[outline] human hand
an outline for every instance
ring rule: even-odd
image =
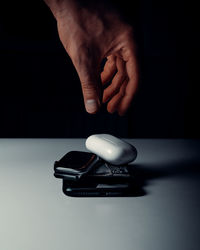
[[[138,78],[138,69],[137,65],[135,44],[133,38],[133,34],[132,27],[123,21],[118,13],[113,9],[100,2],[96,3],[83,4],[81,0],[45,0],[51,9],[57,21],[58,32],[61,41],[66,51],[69,55],[75,67],[80,79],[86,110],[90,113],[96,113],[100,107],[102,102],[107,104],[107,111],[113,114],[116,110],[120,115],[124,115],[130,105],[137,88]],[[101,73],[101,61],[106,58],[108,58]]]

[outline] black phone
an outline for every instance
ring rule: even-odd
[[[96,184],[94,183],[93,185],[86,183],[82,185],[78,184],[79,185],[74,185],[65,180],[63,180],[63,186],[62,188],[65,195],[73,197],[124,197],[137,197],[145,195],[145,192],[142,187],[135,184],[135,183],[105,184]]]
[[[128,196],[132,196],[136,194],[136,190],[134,188],[130,183],[116,184],[96,184],[92,185],[87,183],[88,184],[82,185],[73,185],[65,180],[63,180],[63,191],[67,196],[78,197],[117,197]]]

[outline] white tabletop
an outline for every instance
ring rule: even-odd
[[[99,198],[75,198],[64,195],[62,191],[62,181],[53,177],[53,164],[55,160],[59,160],[66,152],[73,150],[80,150],[87,151],[84,145],[85,139],[0,139],[0,250],[78,250],[82,249],[89,250],[100,250],[104,249],[115,250],[189,250],[199,250],[200,244],[200,200],[199,196],[200,178],[200,142],[189,140],[129,140],[138,150],[138,156],[135,162],[136,176],[143,185],[146,194],[139,197]]]

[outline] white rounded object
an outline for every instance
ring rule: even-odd
[[[96,134],[88,137],[85,143],[88,150],[97,155],[101,158],[110,163],[114,165],[117,165],[126,164],[135,160],[137,155],[137,151],[135,147],[128,143],[114,136],[107,134]]]

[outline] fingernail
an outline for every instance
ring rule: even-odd
[[[86,109],[88,113],[96,113],[98,111],[99,105],[98,101],[94,99],[90,99],[86,101]]]

